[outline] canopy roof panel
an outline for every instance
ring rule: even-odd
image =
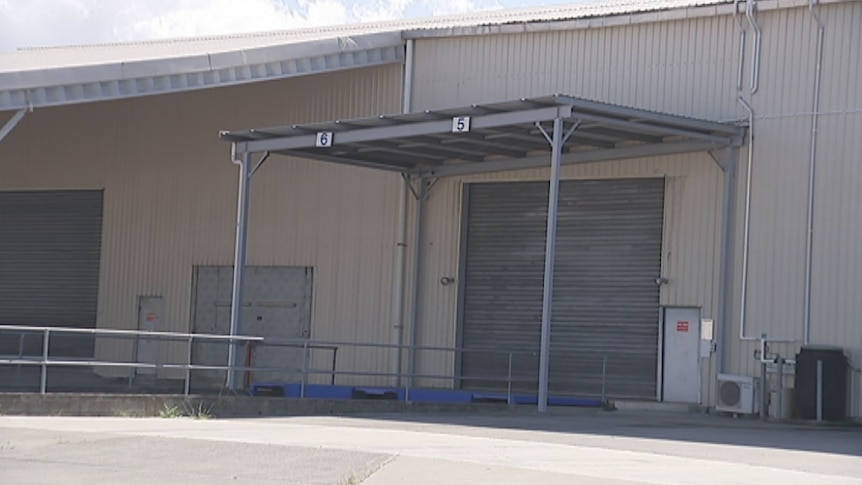
[[[566,131],[574,130],[563,147],[563,163],[568,164],[703,151],[741,145],[745,127],[737,124],[702,120],[604,103],[563,95],[553,95],[512,101],[374,117],[239,131],[221,132],[221,139],[233,142],[236,156],[262,152],[361,166],[424,176],[444,176],[546,166],[551,153],[551,146],[545,135],[552,135],[552,120],[562,118]]]

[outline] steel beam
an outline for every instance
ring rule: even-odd
[[[641,134],[653,134],[661,136],[679,136],[713,142],[719,145],[734,145],[734,140],[738,139],[741,145],[741,137],[738,135],[729,135],[719,136],[706,133],[673,127],[659,126],[643,122],[630,121],[606,116],[590,114],[585,114],[577,113],[577,117],[585,121],[594,121],[609,126],[617,127],[624,131],[629,131]]]
[[[452,129],[451,119],[410,123],[399,125],[335,132],[333,136],[333,148],[343,143],[369,142],[378,140],[404,138],[415,136],[443,133],[451,133]],[[474,116],[471,121],[471,130],[478,130],[516,124],[533,123],[539,121],[548,121],[559,117],[566,118],[571,116],[571,106],[555,106],[543,108],[486,115]],[[312,134],[260,140],[252,140],[243,142],[237,141],[237,151],[249,153],[253,152],[294,150],[315,147],[316,136]],[[230,132],[222,137],[231,137]]]
[[[17,126],[24,117],[28,110],[24,109],[21,109],[14,114],[3,126],[0,130],[0,142]]]
[[[704,131],[724,133],[731,136],[739,135],[737,129],[731,125],[721,123],[689,118],[683,120],[679,117],[651,111],[647,111],[633,108],[565,96],[558,96],[557,98],[572,106],[576,112],[575,117],[582,119],[586,119],[580,110],[587,110],[603,112],[631,120],[640,120],[685,128],[696,128]]]
[[[307,159],[311,159],[339,164],[402,173],[407,173],[414,174],[416,171],[409,167],[407,163],[400,162],[386,163],[382,162],[383,157],[379,156],[369,157],[376,161],[371,161],[360,159],[352,152],[343,156],[333,155],[325,153],[309,152],[274,152],[279,155],[294,158]]]
[[[242,317],[244,280],[247,258],[248,220],[252,173],[252,154],[244,153],[238,163],[240,169],[237,205],[237,222],[231,309],[230,328],[230,336],[238,336],[242,331]],[[228,370],[226,382],[226,386],[229,390],[236,391],[236,374],[237,342],[231,341],[228,348]]]
[[[562,156],[562,165],[599,162],[613,160],[619,160],[685,153],[702,152],[717,148],[715,144],[708,142],[675,142],[649,145],[642,145],[620,148],[572,152]],[[527,158],[471,163],[444,165],[431,171],[431,175],[441,177],[465,175],[534,168],[547,167],[547,155]]]

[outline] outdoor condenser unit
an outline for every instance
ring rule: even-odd
[[[756,389],[757,379],[751,376],[730,375],[726,374],[719,374],[718,378],[717,401],[716,410],[719,411],[743,414],[751,414],[757,411],[756,401],[755,398],[757,394]]]

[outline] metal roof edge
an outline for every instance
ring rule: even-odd
[[[91,65],[0,73],[0,111],[108,100],[209,88],[392,63],[404,62],[404,42],[399,31],[348,36],[339,36],[327,39],[186,56]]]
[[[710,17],[721,15],[732,15],[734,8],[733,1],[726,3],[685,7],[671,7],[667,9],[641,12],[601,15],[575,19],[514,21],[507,23],[405,30],[402,37],[406,40],[415,40],[454,37],[545,32],[598,28]],[[794,8],[809,7],[811,0],[758,0],[757,5],[758,12]],[[819,0],[819,5],[850,3],[860,0]],[[745,0],[739,2],[744,4]]]

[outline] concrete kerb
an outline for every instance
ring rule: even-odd
[[[408,413],[498,413],[516,411],[505,404],[484,403],[477,404],[421,403],[406,403],[398,401],[300,399],[255,397],[230,395],[212,396],[143,395],[51,393],[46,395],[27,393],[0,393],[0,414],[42,416],[117,416],[138,417],[157,416],[165,414],[199,417],[260,417],[371,414]]]

